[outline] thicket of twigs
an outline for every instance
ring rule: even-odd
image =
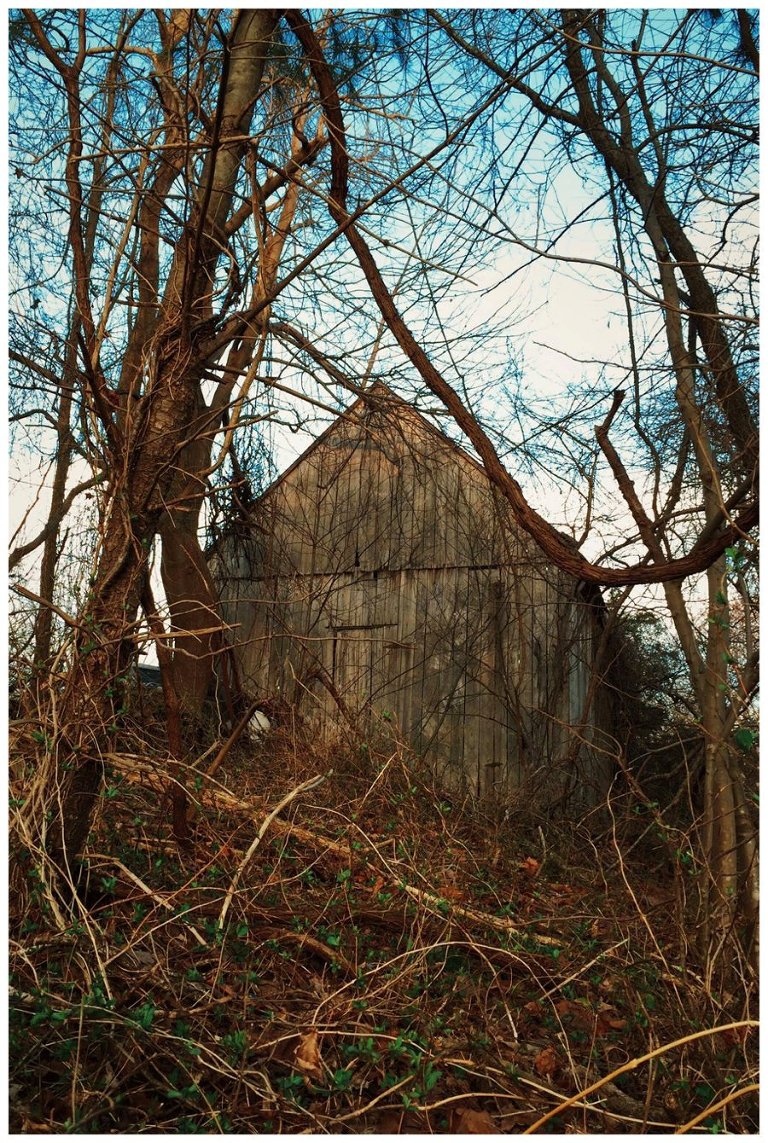
[[[186,776],[194,813],[191,842],[181,849],[171,838],[169,793],[175,772],[165,762],[162,723],[145,709],[121,739],[121,752],[104,757],[105,783],[85,865],[69,902],[56,889],[41,853],[29,849],[31,815],[49,812],[55,734],[22,716],[11,726],[11,859],[22,864],[11,880],[10,1129],[27,1133],[573,1133],[754,1132],[757,1128],[755,995],[749,980],[719,993],[693,952],[686,895],[691,859],[680,834],[670,839],[636,790],[618,787],[599,817],[568,828],[545,821],[523,803],[504,815],[440,791],[405,749],[384,751],[362,740],[319,746],[293,726],[279,726],[258,742],[241,741],[209,779],[213,747]]]

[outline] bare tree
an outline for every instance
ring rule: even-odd
[[[216,595],[200,540],[201,509],[213,482],[238,466],[232,450],[235,432],[245,425],[253,431],[267,414],[252,393],[279,386],[275,371],[296,368],[291,310],[316,303],[317,287],[303,288],[303,278],[337,237],[333,227],[316,225],[311,212],[318,195],[310,171],[327,145],[324,118],[306,97],[309,78],[290,58],[297,55],[280,34],[278,12],[164,11],[43,13],[27,10],[13,28],[22,73],[30,76],[55,129],[43,139],[20,82],[20,135],[35,142],[18,149],[20,178],[42,165],[51,181],[52,218],[66,236],[53,282],[63,298],[70,290],[73,312],[65,350],[50,362],[23,330],[14,358],[23,379],[44,377],[65,395],[56,407],[61,455],[50,519],[44,530],[12,555],[17,562],[41,543],[48,543],[39,625],[44,628],[55,605],[51,583],[58,528],[72,500],[64,494],[68,452],[62,446],[75,424],[98,481],[99,526],[89,595],[72,621],[74,642],[60,732],[67,764],[54,774],[60,808],[52,851],[75,854],[84,842],[102,771],[101,749],[119,725],[122,683],[137,645],[142,608],[160,647],[172,636],[172,655],[160,655],[185,724],[194,723],[223,640]],[[156,537],[161,539],[163,580],[172,629],[164,633],[148,587],[149,558]],[[360,59],[354,42],[338,54],[341,72],[354,77]],[[299,287],[274,322],[271,308],[295,281]],[[282,361],[274,339],[285,331],[288,354]],[[333,28],[330,13],[317,26],[320,37]],[[326,280],[339,268],[331,255],[325,262]],[[334,304],[346,286],[343,266]],[[179,751],[178,724],[170,735]],[[43,221],[35,236],[45,243]]]
[[[181,709],[195,716],[223,635],[216,594],[200,539],[203,506],[213,482],[244,479],[232,441],[267,414],[253,394],[290,400],[303,383],[324,412],[378,372],[434,404],[476,454],[520,526],[556,566],[587,583],[624,589],[659,584],[687,661],[707,747],[707,798],[701,825],[708,942],[718,945],[738,917],[755,927],[757,849],[734,732],[757,687],[755,654],[733,663],[728,610],[744,570],[758,518],[753,347],[754,255],[740,239],[754,201],[756,28],[749,14],[539,12],[377,13],[177,10],[26,14],[23,26],[37,85],[67,124],[56,136],[50,178],[61,180],[57,221],[66,213],[65,273],[75,299],[67,376],[76,396],[71,415],[102,473],[97,565],[88,601],[76,618],[77,646],[68,680],[63,735],[72,764],[63,776],[58,848],[76,853],[85,838],[101,770],[103,728],[115,724],[111,691],[135,651],[139,608],[153,609],[147,590],[148,558],[158,535],[174,638],[171,663]],[[502,286],[505,262],[519,277],[529,267],[563,264],[609,290],[626,331],[617,359],[591,364],[546,424],[535,416],[535,393],[509,398],[517,346],[509,329],[511,306],[467,320],[472,275],[490,275]],[[581,506],[575,542],[521,484],[522,473],[555,476]],[[581,259],[560,247],[582,223],[592,246]],[[702,635],[687,585],[703,585],[709,603]],[[558,192],[561,175],[583,186],[571,203]],[[40,355],[19,352],[23,367],[42,377]],[[525,205],[534,221],[527,230],[515,212]],[[71,413],[59,404],[62,434]]]
[[[527,66],[522,70],[519,59],[499,64],[437,13],[434,19],[465,52],[500,78],[504,92],[522,94],[544,119],[556,125],[565,146],[587,145],[582,161],[602,164],[619,225],[617,238],[629,230],[640,272],[653,272],[652,287],[639,290],[656,301],[662,316],[667,358],[683,443],[679,462],[688,479],[671,483],[664,510],[651,520],[608,433],[625,395],[620,388],[596,436],[648,555],[635,566],[617,569],[587,561],[534,509],[502,463],[487,433],[426,353],[401,316],[366,239],[348,209],[349,151],[341,102],[321,46],[307,20],[297,12],[286,16],[304,49],[328,120],[332,159],[329,211],[344,230],[388,327],[428,387],[439,397],[476,449],[490,477],[507,498],[519,523],[557,565],[587,581],[612,585],[663,582],[668,607],[692,676],[706,744],[706,787],[702,835],[706,896],[703,944],[722,947],[739,914],[747,921],[747,945],[755,939],[758,895],[755,830],[732,733],[745,697],[752,693],[756,659],[745,665],[751,678],[730,700],[727,554],[757,523],[757,434],[751,404],[753,391],[734,357],[731,319],[721,313],[710,277],[718,278],[718,265],[699,256],[686,226],[685,180],[679,175],[679,151],[689,148],[687,119],[677,135],[673,116],[659,118],[654,94],[662,72],[669,100],[693,114],[685,103],[713,89],[721,103],[749,107],[750,66],[736,68],[725,58],[699,58],[688,18],[672,21],[662,37],[643,15],[637,23],[636,37],[627,43],[627,21],[567,10],[558,16],[513,16],[506,30]],[[737,142],[712,160],[732,197],[731,219],[746,202],[737,185],[742,149],[753,141],[748,124],[738,121],[727,127]],[[709,628],[703,653],[699,648],[680,584],[685,576],[705,572],[709,605]],[[683,502],[684,490],[695,502],[689,511],[699,524],[687,554],[679,556],[674,514]],[[723,134],[723,120],[714,112],[710,121],[699,116],[697,148]],[[637,328],[631,304],[627,316],[631,347]],[[637,283],[619,262],[618,281]],[[473,29],[487,31],[485,21],[472,19]],[[541,62],[529,60],[533,51],[542,52]],[[715,68],[721,73],[714,83],[707,78]],[[691,69],[679,66],[690,55]]]
[[[81,12],[63,51],[34,11],[25,13],[32,35],[65,91],[68,126],[65,178],[69,214],[68,241],[86,381],[85,404],[101,434],[108,473],[98,565],[81,627],[68,693],[65,734],[76,761],[62,782],[60,834],[53,849],[74,854],[83,843],[102,769],[89,729],[111,722],[111,681],[123,675],[131,654],[130,633],[144,590],[148,550],[156,532],[163,532],[172,617],[185,628],[177,649],[176,681],[185,697],[199,693],[201,672],[182,666],[186,639],[196,640],[197,655],[209,653],[211,628],[216,629],[215,605],[196,545],[196,481],[207,462],[205,445],[228,403],[236,378],[258,350],[259,332],[254,325],[243,331],[234,373],[221,382],[210,406],[203,400],[201,387],[211,360],[210,323],[219,288],[217,269],[240,225],[252,216],[252,205],[233,220],[236,188],[252,145],[249,127],[264,86],[265,64],[278,15],[271,10],[237,13],[225,28],[214,13],[199,21],[194,12],[176,12],[169,21],[158,11],[159,49],[131,48],[127,40],[140,17],[126,13],[107,50],[121,68],[129,55],[147,58],[157,96],[150,146],[136,147],[126,179],[127,223],[121,231],[112,219],[106,224],[114,239],[101,314],[95,311],[87,232],[89,218],[84,173],[96,159],[86,153],[89,70],[94,52],[87,13]],[[103,361],[112,309],[127,303],[133,309],[118,366],[110,373]],[[103,117],[99,154],[109,153],[116,167],[125,162],[120,146],[124,122],[115,108]],[[198,107],[201,92],[213,82],[216,94],[209,108]],[[203,133],[189,129],[197,108]],[[179,179],[184,189],[180,207],[176,192]],[[133,270],[126,286],[125,264]],[[183,602],[193,597],[194,610]]]

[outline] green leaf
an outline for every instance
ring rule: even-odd
[[[156,1009],[152,1002],[148,1002],[136,1010],[135,1015],[137,1021],[143,1029],[148,1030],[151,1028],[154,1018]]]
[[[430,1064],[425,1068],[424,1075],[424,1087],[426,1092],[431,1091],[439,1081],[443,1074],[442,1070],[435,1068]]]
[[[346,1090],[349,1086],[351,1082],[353,1074],[351,1069],[340,1068],[335,1071],[333,1078],[333,1085],[339,1090]]]
[[[757,733],[745,727],[740,727],[734,733],[734,739],[738,747],[745,752],[750,751],[757,741]]]

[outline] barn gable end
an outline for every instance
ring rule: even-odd
[[[569,788],[585,804],[604,786],[605,769],[594,750],[580,746],[568,729],[581,723],[598,630],[595,608],[583,598],[575,581],[552,567],[515,525],[507,506],[496,496],[480,466],[386,387],[377,385],[332,425],[256,503],[246,529],[238,528],[219,546],[217,561],[225,619],[231,626],[245,688],[260,696],[280,693],[323,733],[334,733],[341,717],[377,733],[397,732],[432,761],[439,779],[478,795],[506,796],[532,783],[560,796]],[[578,741],[592,743],[605,719],[601,700],[593,704]]]

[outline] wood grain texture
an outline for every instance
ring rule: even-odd
[[[572,746],[571,727],[580,723],[600,617],[575,580],[552,567],[515,524],[509,507],[492,489],[481,467],[384,386],[376,385],[367,399],[360,399],[260,498],[247,525],[220,543],[215,562],[243,678],[254,695],[281,694],[324,734],[338,731],[340,714],[334,688],[363,733],[390,736],[396,731],[433,762],[437,778],[472,794],[504,800],[523,787],[546,787],[553,799],[569,788],[587,805],[603,786],[605,768],[590,761],[589,737],[609,729],[610,705],[600,687],[594,720],[587,719],[576,775],[557,770]]]

